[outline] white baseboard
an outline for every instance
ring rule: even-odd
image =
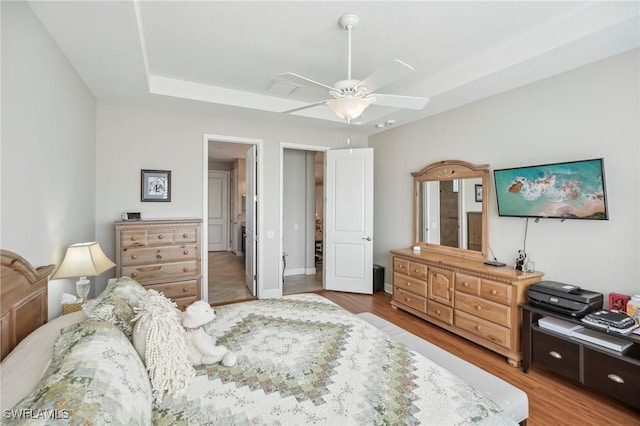
[[[385,282],[384,285],[384,291],[387,293],[392,294],[392,285],[388,283]]]
[[[315,267],[313,268],[307,268],[285,269],[285,271],[284,276],[301,275],[315,275],[316,273],[316,269]]]

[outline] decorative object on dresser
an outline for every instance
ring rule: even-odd
[[[176,302],[179,308],[183,310],[188,305],[201,298],[201,275],[200,242],[201,219],[182,219],[180,220],[115,221],[117,262],[116,277],[128,276],[136,280],[148,289],[154,289]]]
[[[161,170],[141,170],[141,201],[170,202],[171,200],[171,171]]]
[[[523,327],[522,338],[523,360],[522,367],[525,374],[532,367],[539,367],[584,385],[588,388],[599,391],[622,401],[638,409],[640,405],[638,394],[640,387],[640,335],[636,334],[623,335],[618,333],[609,333],[601,329],[594,329],[578,319],[540,307],[529,304],[522,304]],[[544,325],[550,318],[578,326],[583,326],[582,336],[567,335]]]
[[[393,296],[391,304],[394,309],[399,308],[505,356],[511,366],[519,366],[522,358],[520,347],[520,333],[521,323],[518,308],[519,304],[526,302],[526,290],[530,284],[540,281],[542,272],[525,273],[506,266],[489,266],[483,263],[488,257],[489,165],[476,165],[463,161],[449,160],[431,164],[414,174],[414,249],[391,250],[393,261]],[[451,233],[456,234],[457,245],[445,242],[440,231],[448,225],[448,219],[452,214],[457,218],[451,225]],[[477,211],[476,195],[481,195],[482,209]]]
[[[104,253],[97,242],[71,244],[67,249],[63,261],[53,274],[51,280],[67,278],[79,278],[76,284],[76,291],[78,296],[82,301],[86,300],[90,290],[90,282],[86,277],[93,276],[97,276],[116,266]]]

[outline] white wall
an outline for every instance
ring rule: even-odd
[[[95,240],[95,99],[25,2],[2,2],[2,87],[1,218],[0,247],[22,255],[36,267],[61,262],[68,244]],[[52,280],[49,285],[49,317],[53,318],[61,314],[60,297],[63,291],[75,294],[75,280]]]
[[[295,127],[276,124],[268,125],[246,121],[225,119],[216,117],[172,112],[99,102],[97,109],[97,148],[96,183],[99,194],[96,200],[96,231],[100,242],[108,255],[114,256],[115,240],[113,223],[124,211],[141,211],[144,218],[202,217],[203,205],[203,135],[207,134],[263,140],[264,190],[260,200],[264,207],[263,227],[258,230],[263,249],[262,295],[276,295],[280,289],[280,239],[266,239],[267,233],[273,231],[275,236],[280,235],[280,142],[329,147],[346,147],[344,126],[337,125],[335,131],[315,131],[303,126]],[[172,201],[168,203],[141,203],[139,191],[140,169],[172,170]],[[366,138],[353,135],[350,142],[353,147],[366,147]],[[104,288],[108,274],[104,274],[100,287]]]
[[[435,116],[369,137],[369,145],[375,149],[375,233],[374,262],[386,266],[386,281],[390,283],[389,249],[409,246],[412,242],[412,180],[410,173],[438,160],[458,159],[480,164],[488,163],[493,169],[604,157],[610,221],[572,220],[542,220],[538,223],[529,222],[526,250],[531,253],[537,269],[545,272],[545,279],[580,285],[584,288],[605,293],[614,292],[629,294],[640,292],[640,172],[639,49],[629,52]],[[511,264],[518,250],[523,246],[525,218],[498,218],[493,183],[490,192],[489,242],[498,259]]]

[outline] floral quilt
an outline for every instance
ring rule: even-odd
[[[160,425],[364,425],[456,425],[473,424],[496,425],[517,424],[500,412],[498,406],[459,378],[401,344],[391,340],[383,333],[323,297],[313,294],[304,294],[216,307],[217,317],[205,329],[221,343],[239,355],[238,363],[230,368],[217,364],[196,367],[198,375],[185,392],[177,396],[167,397],[153,408],[153,423]]]

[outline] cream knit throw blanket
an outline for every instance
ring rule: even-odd
[[[139,307],[135,308],[136,314],[135,319],[134,335],[146,331],[146,336],[140,336],[145,339],[146,345],[144,352],[145,363],[151,383],[155,402],[161,402],[165,394],[173,395],[181,392],[190,384],[195,375],[195,371],[189,359],[189,353],[184,339],[181,316],[174,303],[155,290],[150,289],[140,303]]]

